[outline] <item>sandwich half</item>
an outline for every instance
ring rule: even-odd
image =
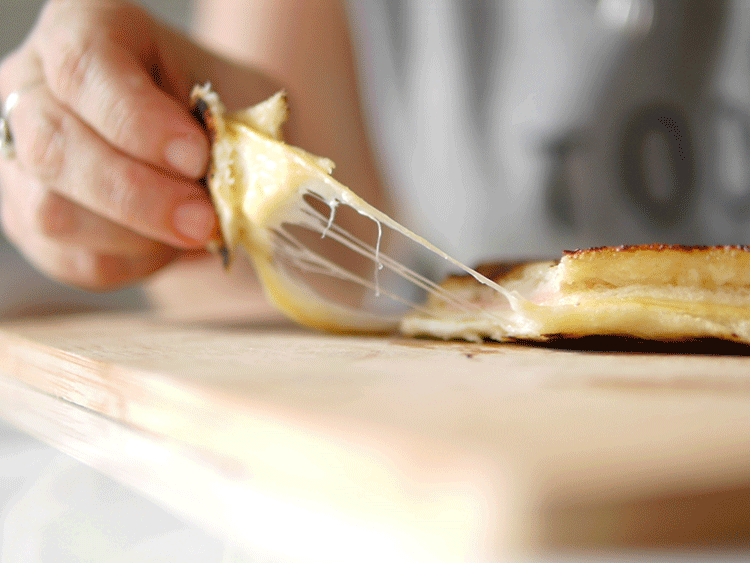
[[[750,344],[750,246],[712,246],[641,245],[633,246],[605,247],[565,252],[560,260],[478,266],[477,270],[508,291],[501,293],[468,275],[450,276],[440,286],[455,299],[447,300],[431,294],[422,311],[403,317],[400,330],[406,335],[477,341],[488,339],[500,341],[517,340],[543,341],[558,337],[579,337],[597,335],[614,335],[664,341],[679,341],[703,338],[717,338]]]

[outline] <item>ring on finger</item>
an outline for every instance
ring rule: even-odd
[[[18,102],[22,94],[44,82],[40,79],[30,83],[10,93],[6,98],[2,106],[0,113],[0,156],[6,159],[11,159],[15,157],[15,153],[14,138],[10,128],[9,118],[12,110]]]

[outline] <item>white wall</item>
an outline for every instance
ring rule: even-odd
[[[39,11],[44,4],[43,0],[2,0],[0,7],[0,55],[4,55],[21,41],[33,24]],[[146,6],[162,18],[179,27],[183,27],[187,24],[192,4],[191,0],[140,0],[141,4]]]

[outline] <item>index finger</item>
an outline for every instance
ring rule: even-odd
[[[80,2],[57,2],[47,6],[55,14],[43,15],[42,19],[54,16],[54,21],[39,38],[36,45],[49,86],[53,94],[114,147],[137,159],[194,179],[204,174],[209,154],[209,145],[205,134],[189,113],[186,100],[180,102],[157,84],[175,92],[186,85],[175,84],[179,72],[160,36],[162,32],[155,22],[137,6],[126,4],[114,7],[82,7]]]

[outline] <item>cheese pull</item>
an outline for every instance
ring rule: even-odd
[[[499,295],[515,309],[521,306],[519,298],[479,273],[462,264],[360,198],[351,190],[333,178],[334,162],[285,143],[282,137],[282,127],[287,115],[286,99],[282,91],[254,107],[235,112],[227,112],[216,93],[207,85],[195,87],[192,94],[194,107],[207,128],[211,141],[211,160],[207,183],[220,223],[222,237],[217,246],[228,265],[238,248],[248,254],[270,301],[292,319],[304,325],[327,330],[376,332],[396,330],[405,311],[429,312],[423,307],[424,296],[430,295],[433,302],[449,301],[452,307],[468,311],[478,317],[493,317],[493,322],[504,323],[503,319],[455,296],[409,265],[419,253],[427,253],[449,264]],[[346,227],[356,220],[371,223],[372,239],[366,240]],[[339,219],[346,212],[349,222]],[[385,238],[391,241],[386,250]]]

